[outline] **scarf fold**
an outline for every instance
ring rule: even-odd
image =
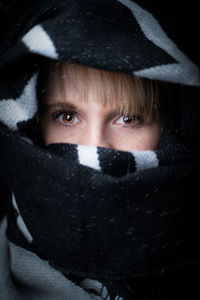
[[[124,300],[133,297],[125,283],[131,278],[146,277],[176,271],[180,268],[199,264],[200,248],[198,239],[200,224],[199,218],[200,200],[198,177],[200,165],[199,118],[200,111],[199,92],[199,69],[178,47],[152,13],[140,6],[136,2],[127,0],[91,1],[63,1],[45,1],[30,10],[21,20],[21,29],[14,28],[7,41],[7,47],[3,46],[0,65],[0,176],[9,187],[12,194],[7,211],[7,237],[14,244],[32,252],[67,277],[81,278],[83,286],[99,288],[98,281],[110,286],[111,298],[117,300],[113,291],[117,290]],[[63,143],[46,145],[40,144],[37,120],[38,106],[36,89],[39,70],[47,59],[65,60],[97,68],[116,71],[167,82],[174,92],[173,96],[165,94],[165,121],[160,143],[156,151],[120,151],[104,148]],[[101,299],[106,299],[106,293]]]
[[[169,270],[183,264],[191,263],[198,258],[199,250],[198,241],[193,238],[197,229],[198,219],[192,218],[197,210],[199,205],[194,195],[191,203],[191,191],[195,185],[198,166],[194,150],[190,152],[188,147],[187,159],[184,159],[183,150],[185,146],[178,145],[164,149],[159,149],[155,151],[140,151],[126,152],[98,147],[84,146],[68,144],[51,144],[43,149],[29,143],[15,133],[8,133],[7,128],[1,128],[1,141],[4,145],[4,152],[1,152],[1,164],[13,192],[12,202],[9,209],[8,238],[18,245],[22,244],[50,262],[65,274],[74,274],[84,276],[96,276],[96,269],[102,278],[109,278],[114,280],[127,278],[128,276],[163,272],[163,270]],[[19,217],[26,224],[27,230],[25,235],[19,225]],[[165,162],[169,156],[173,156],[173,160]],[[185,223],[185,219],[190,219],[189,224]],[[120,173],[114,171],[120,167]],[[19,170],[16,178],[16,170]]]

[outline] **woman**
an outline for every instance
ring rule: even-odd
[[[199,193],[196,174],[199,167],[199,115],[200,105],[197,99],[199,83],[198,68],[177,46],[169,37],[153,14],[132,1],[80,1],[75,2],[59,1],[44,1],[29,10],[18,23],[2,47],[0,71],[1,81],[0,110],[0,176],[9,187],[11,193],[5,218],[1,224],[0,242],[0,294],[3,299],[142,299],[183,299],[186,295],[189,299],[198,292],[195,278],[199,272],[199,200]]]
[[[121,73],[113,72],[91,68],[67,62],[53,62],[47,62],[41,71],[38,80],[38,92],[39,118],[45,144],[66,142],[76,144],[99,146],[126,151],[129,150],[151,150],[156,149],[159,143],[162,128],[160,100],[158,83],[149,79],[139,78]]]

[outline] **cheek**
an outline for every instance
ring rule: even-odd
[[[43,133],[44,140],[46,145],[50,144],[51,143],[55,143],[59,142],[60,138],[60,134],[50,127],[45,127]]]
[[[46,145],[48,145],[48,144],[57,142],[57,141],[59,138],[59,130],[55,130],[55,128],[50,125],[48,121],[44,118],[41,118],[40,123],[40,125],[42,133],[43,139]]]
[[[116,136],[115,141],[116,149],[126,151],[139,151],[150,150],[154,150],[156,149],[158,145],[160,140],[161,130],[160,126],[156,125],[158,126],[148,126],[140,128],[125,132],[122,136]]]
[[[69,142],[67,138],[67,135],[62,133],[62,131],[57,129],[57,128],[49,126],[45,126],[43,129],[43,138],[46,145],[53,143],[60,143]]]
[[[53,143],[72,143],[77,144],[78,142],[78,136],[79,136],[76,129],[69,129],[62,127],[57,126],[49,124],[49,122],[44,120],[42,120],[41,123],[41,127],[43,139],[45,144],[47,145]]]
[[[138,149],[141,150],[155,150],[158,146],[160,139],[161,133],[161,129],[160,125],[151,125],[153,126],[144,127],[144,128],[138,136],[138,140],[137,138],[138,144]]]

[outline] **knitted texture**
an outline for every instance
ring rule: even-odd
[[[67,278],[75,277],[74,282],[90,293],[102,299],[134,299],[134,291],[127,282],[131,279],[152,276],[157,276],[199,263],[200,249],[198,238],[199,234],[199,198],[198,175],[200,164],[199,122],[200,104],[198,99],[200,80],[198,67],[184,54],[167,34],[152,13],[130,0],[80,1],[43,1],[22,18],[20,29],[14,28],[8,39],[9,48],[2,53],[0,64],[0,176],[9,187],[12,193],[7,212],[7,237],[12,243],[37,255],[40,260],[47,261],[54,269],[58,270]],[[38,73],[43,63],[48,59],[64,60],[92,67],[125,73],[167,82],[174,91],[173,97],[165,99],[166,117],[159,147],[153,151],[120,151],[98,147],[77,145],[62,143],[45,146],[35,142],[36,138],[38,104],[36,90]]]

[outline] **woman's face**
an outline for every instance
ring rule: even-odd
[[[119,114],[119,107],[114,107],[109,104],[103,105],[96,97],[91,86],[89,90],[87,102],[80,99],[80,93],[71,85],[66,83],[66,96],[64,100],[60,90],[51,83],[51,91],[46,99],[45,98],[44,108],[40,118],[40,123],[43,135],[44,141],[46,145],[53,143],[67,143],[76,144],[97,146],[115,149],[124,151],[143,150],[153,150],[157,148],[160,139],[161,131],[161,123],[157,121],[152,121],[151,123],[147,123],[139,116],[135,116],[127,118]]]

